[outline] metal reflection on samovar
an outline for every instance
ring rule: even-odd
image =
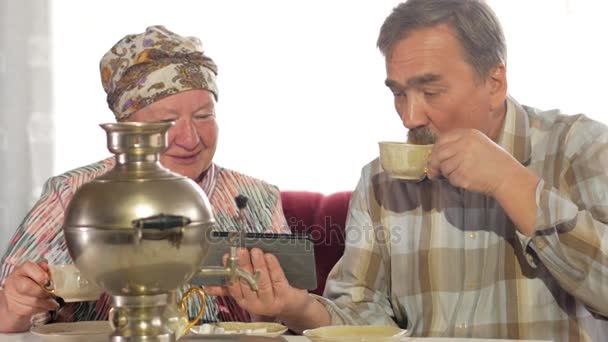
[[[174,341],[176,335],[171,326],[173,317],[167,317],[168,297],[175,301],[173,293],[197,273],[216,276],[226,276],[234,281],[238,277],[244,278],[255,289],[255,276],[237,268],[236,246],[232,248],[227,266],[203,270],[199,268],[208,251],[210,233],[215,224],[211,206],[204,192],[192,180],[168,170],[161,165],[159,159],[160,153],[167,147],[167,130],[172,126],[173,122],[140,123],[131,122],[100,125],[106,130],[108,150],[115,154],[116,164],[112,170],[84,185],[75,193],[67,209],[64,222],[64,231],[68,250],[75,264],[85,277],[112,295],[112,307],[110,318],[114,331],[110,337],[110,341]]]

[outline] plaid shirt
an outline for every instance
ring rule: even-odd
[[[520,234],[498,203],[491,197],[453,187],[447,180],[412,182],[389,178],[376,160],[364,167],[360,181],[353,195],[347,225],[345,254],[329,275],[323,298],[317,297],[329,310],[333,324],[360,324],[401,325],[413,336],[442,336],[520,339],[548,339],[556,341],[604,341],[608,339],[608,184],[608,131],[605,126],[581,115],[565,116],[556,111],[541,112],[521,105],[508,98],[506,119],[497,143],[524,165],[542,178],[536,189],[537,212],[535,237],[530,238]]]
[[[24,219],[12,238],[0,265],[0,290],[4,285],[6,279],[15,267],[26,261],[38,261],[44,258],[51,264],[71,264],[72,260],[67,250],[62,227],[65,211],[74,194],[79,187],[112,169],[115,162],[113,156],[97,163],[76,169],[59,176],[51,178],[45,185],[41,198]],[[277,187],[234,171],[213,165],[206,176],[199,184],[209,198],[217,224],[215,229],[229,231],[237,231],[241,228],[238,219],[238,209],[234,200],[237,195],[242,194],[248,196],[248,230],[256,232],[269,231],[279,233],[290,233],[283,213],[279,191]],[[64,321],[107,320],[111,302],[109,295],[103,294],[100,300],[89,302],[68,303],[59,313],[55,320]],[[204,321],[250,321],[249,315],[237,305],[233,299],[226,297],[207,297]],[[201,304],[198,296],[192,296],[186,301],[190,318],[196,317]],[[51,319],[51,315],[45,314],[34,316],[35,323],[45,323]],[[179,297],[191,285],[185,285],[178,292]]]

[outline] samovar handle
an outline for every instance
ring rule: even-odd
[[[192,222],[190,218],[184,216],[161,214],[163,213],[145,218],[141,218],[132,220],[131,223],[135,231],[135,244],[139,244],[142,239],[144,234],[144,230],[156,230],[164,233],[157,236],[149,236],[148,238],[156,239],[159,240],[167,238],[167,233],[171,234],[170,230],[176,230],[174,235],[178,235],[172,239],[172,243],[179,244],[182,232],[181,229]]]
[[[176,215],[167,215],[162,213],[160,214],[145,218],[136,219],[131,222],[133,227],[139,229],[154,229],[163,230],[172,229],[189,225],[191,221],[188,217]]]

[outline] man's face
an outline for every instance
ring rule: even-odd
[[[127,121],[151,122],[169,120],[175,120],[175,125],[168,132],[169,147],[161,154],[160,160],[162,165],[172,171],[196,180],[211,164],[217,144],[218,128],[215,118],[215,102],[212,94],[205,90],[197,89],[178,93],[160,100],[136,112],[129,117]]]
[[[504,78],[504,66],[491,73],[487,80],[480,80],[473,69],[464,59],[460,45],[452,29],[445,25],[438,25],[430,28],[425,28],[414,31],[395,45],[386,59],[387,77],[386,84],[394,94],[395,107],[405,127],[409,129],[408,134],[413,143],[432,143],[432,141],[422,141],[418,138],[430,135],[440,136],[443,132],[458,128],[471,128],[479,130],[491,137],[495,133],[497,124],[501,122],[504,111],[504,99],[506,95],[506,82]],[[503,94],[497,93],[501,85],[492,77],[499,74],[503,78],[505,89]]]

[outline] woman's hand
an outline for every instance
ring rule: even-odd
[[[41,288],[49,281],[48,266],[46,263],[40,263],[26,262],[15,268],[11,274],[7,277],[4,288],[0,293],[0,316],[3,318],[0,323],[0,331],[14,332],[29,330],[31,317],[35,314],[58,309],[59,305],[50,294]]]
[[[244,270],[250,272],[259,271],[260,275],[257,281],[258,287],[258,292],[252,291],[247,282],[241,279],[225,287],[206,287],[204,291],[208,294],[218,296],[230,296],[234,298],[238,305],[252,314],[260,316],[279,317],[286,314],[290,315],[298,310],[300,305],[309,299],[307,291],[291,287],[286,278],[277,258],[271,254],[264,254],[263,251],[257,248],[252,248],[251,253],[246,249],[240,247],[237,253],[239,259],[238,266]],[[224,264],[226,264],[227,258],[227,254],[224,258]]]

